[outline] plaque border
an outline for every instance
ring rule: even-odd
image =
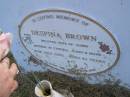
[[[100,23],[93,19],[87,16],[83,15],[82,14],[67,10],[57,9],[46,9],[38,11],[28,14],[30,15],[25,16],[21,22],[18,26],[18,32],[20,40],[25,49],[32,55],[30,56],[34,56],[35,57],[30,51],[24,44],[22,40],[20,32],[21,32],[22,26],[26,20],[27,20],[31,17],[41,13],[56,12],[64,13],[76,15],[77,16],[88,20],[92,22],[98,26],[102,29],[111,37],[114,42],[116,46],[117,52],[117,57],[114,63],[108,68],[104,70],[98,72],[87,74],[85,75],[90,75],[103,73],[111,69],[113,68],[111,67],[114,67],[117,63],[120,57],[120,52],[121,54],[120,49],[120,47],[118,43],[112,33],[105,27],[100,24]],[[73,74],[72,72],[72,74],[66,71],[61,70],[49,65],[46,65],[50,67],[48,68],[54,68],[52,69],[59,70],[57,71],[67,75],[73,75],[71,76],[75,75],[74,76],[77,74]]]

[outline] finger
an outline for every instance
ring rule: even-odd
[[[1,46],[0,44],[0,62],[4,56],[5,51]]]
[[[14,79],[12,90],[11,88],[11,92],[15,91],[16,90],[18,86],[18,82],[15,80]]]
[[[9,68],[10,64],[10,61],[8,57],[4,58],[1,62],[1,66],[2,64],[5,68]]]
[[[11,75],[12,75],[14,78],[17,73],[18,71],[17,65],[14,63],[12,63],[9,70],[10,70]]]

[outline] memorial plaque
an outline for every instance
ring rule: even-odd
[[[20,39],[23,45],[30,54],[39,60],[40,60],[40,65],[46,65],[46,66],[61,72],[72,75],[83,74],[93,74],[103,72],[113,67],[117,62],[119,60],[120,52],[119,46],[116,40],[110,31],[109,32],[106,28],[96,21],[89,17],[81,14],[69,11],[63,10],[57,10],[53,9],[51,10],[44,10],[40,11],[30,14],[24,18],[19,27],[19,33]]]

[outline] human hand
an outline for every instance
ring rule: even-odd
[[[11,41],[11,34],[9,33],[4,33],[0,35],[0,90],[1,88],[0,93],[0,97],[9,97],[12,92],[17,88],[18,84],[16,80],[14,79],[16,75],[16,74],[18,71],[16,64],[14,63],[10,65],[10,61],[9,58],[6,57],[6,56],[8,53],[10,49]]]

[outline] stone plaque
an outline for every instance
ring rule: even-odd
[[[53,9],[51,10],[44,10],[40,11],[30,14],[24,18],[19,27],[19,33],[20,39],[23,45],[30,54],[38,59],[42,63],[39,65],[45,65],[51,68],[64,73],[72,75],[83,74],[90,74],[99,73],[105,71],[109,69],[116,64],[118,60],[120,55],[120,51],[119,46],[117,42],[111,32],[109,31],[103,26],[96,21],[89,17],[74,12],[63,10],[57,10]]]

